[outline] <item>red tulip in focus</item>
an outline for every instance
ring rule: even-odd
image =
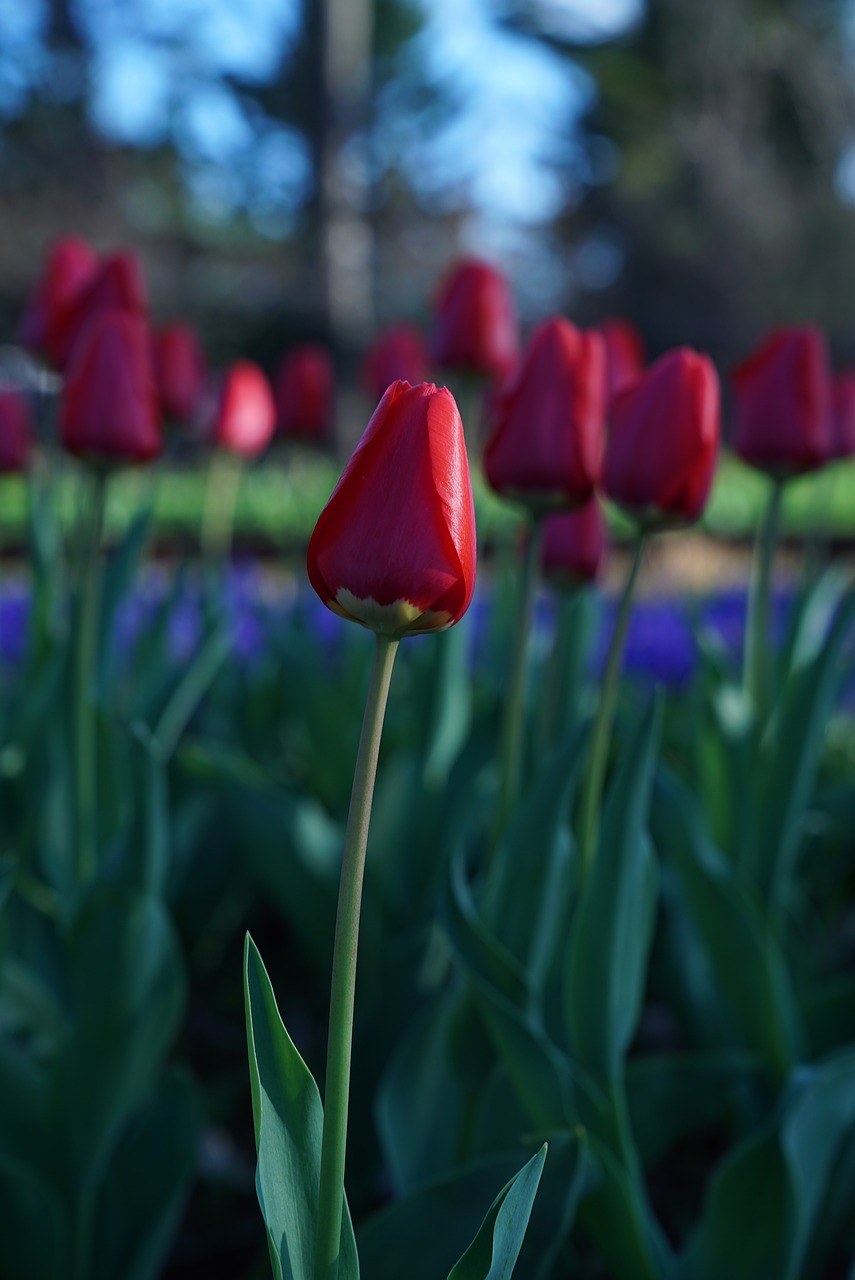
[[[334,414],[334,371],[331,356],[324,347],[313,344],[305,344],[295,348],[283,357],[277,369],[275,379],[275,397],[280,431],[284,436],[312,441],[323,441],[330,435]]]
[[[601,509],[596,497],[592,497],[578,509],[553,513],[545,520],[541,557],[542,568],[545,576],[560,585],[572,586],[593,582],[597,579],[605,557],[606,545],[605,525]]]
[[[34,434],[29,405],[25,395],[20,390],[2,389],[0,393],[0,473],[13,473],[25,470],[27,466]]]
[[[242,360],[233,364],[226,373],[220,393],[213,442],[230,451],[246,457],[258,456],[268,446],[275,430],[276,412],[272,391],[267,378],[259,366],[253,362]]]
[[[427,375],[429,364],[429,357],[424,337],[417,325],[399,324],[389,328],[377,336],[366,353],[362,369],[362,383],[368,395],[374,400],[379,400],[393,381],[402,380],[415,384],[422,382]]]
[[[504,377],[509,373],[517,357],[519,346],[518,320],[509,282],[501,273],[487,263],[474,259],[463,259],[454,265],[441,284],[435,302],[431,350],[434,361],[442,367],[474,373],[491,378]]]
[[[163,327],[154,336],[153,348],[156,382],[161,411],[166,418],[185,424],[192,421],[196,415],[204,388],[206,370],[204,353],[195,329],[187,324],[175,323]]]
[[[599,476],[603,445],[605,410],[605,353],[603,340],[597,333],[584,333],[562,318],[551,318],[536,330],[512,379],[491,402],[491,432],[485,451],[485,469],[489,484],[499,493],[539,511],[578,505],[591,497]]]
[[[67,371],[60,412],[60,434],[64,447],[70,452],[98,464],[143,462],[155,456],[162,446],[155,385],[151,360],[150,336],[144,321],[137,316],[106,309],[93,317],[75,344]]]
[[[41,354],[56,363],[57,353],[66,350],[69,340],[67,330],[73,323],[75,305],[90,283],[98,269],[98,259],[93,249],[80,237],[66,236],[57,241],[50,251],[43,275],[28,303],[20,327],[20,338],[22,345]]]
[[[733,449],[750,465],[779,477],[819,468],[828,459],[831,449],[831,378],[825,337],[818,328],[807,326],[776,329],[732,374],[732,383],[735,406]]]
[[[609,402],[618,393],[637,381],[644,372],[645,364],[644,346],[638,330],[627,320],[620,318],[612,318],[604,322],[597,330],[604,339],[606,350],[607,395]]]
[[[720,397],[718,376],[710,360],[687,347],[667,353],[654,363],[638,383],[618,395],[612,407],[612,424],[604,460],[603,487],[606,495],[639,517],[692,522],[701,514],[709,493],[715,469],[720,435]]]
[[[104,312],[121,312],[147,322],[148,312],[147,292],[141,264],[135,253],[127,251],[104,258],[88,283],[75,297],[53,355],[58,367],[64,369],[72,354],[75,343],[94,317]]]
[[[427,382],[413,387],[401,380],[389,386],[313,531],[308,552],[308,577],[323,602],[337,614],[390,637],[443,630],[460,620],[471,602],[476,572],[476,531],[469,469],[461,419],[452,394]]]
[[[832,456],[838,460],[855,456],[855,372],[842,372],[834,377],[832,387]]]

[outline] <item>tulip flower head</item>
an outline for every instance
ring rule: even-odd
[[[95,317],[104,312],[120,312],[148,322],[148,303],[146,286],[141,264],[135,253],[124,251],[103,259],[84,289],[79,292],[69,310],[61,341],[56,350],[59,368],[65,368],[79,337]]]
[[[233,364],[227,371],[221,388],[213,437],[216,444],[229,451],[247,457],[255,457],[267,448],[275,430],[276,410],[271,387],[261,368],[251,361],[243,360]]]
[[[837,459],[849,458],[855,455],[855,372],[842,372],[834,377],[832,387],[832,456]]]
[[[605,345],[598,333],[584,333],[562,318],[551,318],[536,330],[516,371],[503,390],[490,400],[491,430],[484,456],[487,479],[495,491],[538,512],[579,505],[591,497],[599,476],[603,446],[605,411]]]
[[[189,423],[196,417],[204,389],[206,370],[205,356],[195,329],[187,324],[176,323],[165,326],[155,333],[153,343],[154,364],[159,402],[163,416],[181,424]]]
[[[547,517],[544,526],[541,560],[544,576],[559,586],[571,587],[595,582],[601,570],[606,550],[605,526],[601,508],[596,497],[592,497],[577,509],[553,513]]]
[[[431,349],[434,360],[439,366],[479,375],[492,379],[506,377],[516,360],[519,346],[519,326],[511,288],[506,278],[492,266],[476,259],[464,259],[454,265],[440,285],[435,302]]]
[[[637,329],[627,320],[620,318],[612,318],[601,324],[597,330],[605,342],[606,358],[607,398],[609,402],[616,394],[630,386],[640,378],[645,368],[645,356],[643,342]]]
[[[776,329],[731,375],[735,407],[733,448],[749,464],[779,478],[818,468],[828,459],[831,451],[831,378],[825,337],[819,329],[809,326]]]
[[[28,401],[24,393],[19,389],[0,389],[0,473],[14,473],[24,471],[28,464],[34,433]]]
[[[334,417],[334,370],[330,354],[324,347],[314,344],[302,344],[285,355],[277,368],[275,380],[275,396],[280,431],[286,437],[314,441],[323,441],[329,437]]]
[[[718,377],[710,359],[688,348],[682,348],[665,354],[650,367],[640,381],[617,396],[612,407],[611,429],[607,443],[603,474],[603,487],[605,494],[643,522],[662,524],[693,522],[701,514],[710,490],[715,469],[720,436],[720,394]]]
[[[93,249],[81,237],[67,236],[57,241],[49,253],[44,273],[28,303],[20,327],[20,338],[23,346],[44,356],[55,364],[71,343],[69,331],[73,327],[76,304],[91,282],[98,269],[98,259]]]
[[[415,384],[422,382],[428,373],[429,357],[425,340],[421,331],[416,325],[398,324],[389,328],[377,336],[366,353],[362,368],[362,382],[366,392],[373,400],[379,400],[393,381],[402,380]]]
[[[161,437],[156,391],[151,359],[150,335],[144,322],[137,316],[117,311],[104,310],[93,317],[75,344],[67,371],[60,411],[60,433],[64,448],[98,466],[148,461],[161,450]]]
[[[460,620],[471,602],[476,572],[476,534],[470,475],[461,419],[450,391],[425,383],[414,386],[400,380],[388,388],[314,529],[308,551],[308,575],[316,593],[331,610],[376,632],[391,637],[444,630]]]

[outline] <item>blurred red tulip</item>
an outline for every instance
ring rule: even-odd
[[[637,381],[644,372],[645,364],[644,346],[639,332],[631,322],[622,318],[610,318],[596,329],[604,339],[606,351],[607,394],[609,402],[618,393]]]
[[[284,436],[312,441],[323,441],[329,437],[334,417],[334,369],[330,354],[323,346],[304,343],[284,355],[277,368],[275,378],[275,393],[279,429]]]
[[[365,355],[362,370],[362,383],[367,394],[374,400],[379,400],[393,381],[402,380],[415,384],[422,382],[427,375],[429,364],[429,355],[423,334],[417,326],[408,324],[398,324],[387,329],[377,336]]]
[[[638,383],[618,395],[612,407],[612,425],[606,448],[602,488],[609,497],[638,516],[683,522],[696,520],[703,509],[709,493],[715,469],[720,435],[720,397],[718,376],[710,360],[687,347],[667,353],[651,366]]]
[[[507,376],[517,357],[519,346],[519,332],[516,310],[509,282],[501,273],[487,263],[474,259],[462,259],[454,265],[441,283],[435,302],[431,349],[434,361],[442,367],[474,373],[491,378]]]
[[[108,311],[128,314],[146,322],[148,317],[148,303],[144,277],[140,261],[134,252],[124,251],[103,259],[85,287],[78,292],[69,308],[56,341],[53,357],[56,364],[64,369],[73,353],[74,345],[95,316]]]
[[[25,470],[28,464],[34,433],[29,404],[24,393],[18,390],[2,389],[0,393],[0,473],[13,473]]]
[[[99,464],[142,462],[154,457],[162,448],[156,391],[151,360],[150,336],[144,321],[137,316],[117,311],[103,310],[91,318],[74,347],[67,371],[60,411],[60,434],[64,447],[72,453]]]
[[[220,392],[214,432],[214,442],[229,451],[247,457],[257,456],[269,445],[275,429],[276,411],[271,387],[261,368],[253,362],[242,360],[233,364],[226,372]]]
[[[732,373],[735,414],[733,445],[736,453],[752,466],[779,477],[819,468],[831,453],[831,378],[825,337],[817,327],[783,328],[772,331],[755,352]]]
[[[593,582],[598,578],[605,556],[606,548],[605,523],[597,497],[593,497],[575,510],[553,513],[545,520],[541,558],[542,568],[545,576],[557,584],[571,586]]]
[[[196,417],[204,389],[206,370],[205,355],[195,329],[187,323],[176,323],[165,326],[155,333],[153,341],[154,366],[160,407],[165,417],[181,424],[189,423]]]
[[[511,381],[490,401],[491,428],[484,459],[487,479],[495,491],[539,511],[577,505],[589,499],[599,478],[603,445],[605,410],[605,353],[603,340],[597,333],[584,333],[562,318],[552,318],[537,328]]]
[[[476,568],[476,531],[469,469],[461,419],[451,392],[428,383],[412,386],[401,380],[389,386],[314,529],[308,551],[308,577],[323,602],[335,612],[381,634],[394,636],[443,630],[458,621],[468,608],[474,588]]]
[[[57,240],[49,252],[44,272],[26,307],[20,326],[20,342],[26,347],[43,355],[56,364],[56,352],[63,352],[67,344],[66,328],[71,324],[75,305],[90,283],[98,269],[98,259],[93,249],[80,237],[68,236]]]
[[[832,390],[832,457],[839,459],[855,456],[855,372],[842,372],[833,379]]]

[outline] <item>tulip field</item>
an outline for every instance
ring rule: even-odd
[[[216,371],[191,324],[152,322],[143,270],[133,251],[103,256],[72,235],[51,247],[0,371],[0,1280],[636,1280],[855,1280],[855,593],[850,552],[855,494],[855,374],[834,370],[820,329],[785,325],[764,336],[733,370],[684,345],[649,359],[636,326],[615,317],[588,331],[559,316],[541,316],[523,338],[509,282],[498,267],[472,258],[452,263],[429,303],[427,329],[401,322],[366,343],[358,384],[322,344],[296,343],[270,371],[239,351]],[[701,545],[719,566],[718,533],[743,536],[735,577],[687,585],[661,576],[673,547]],[[367,406],[363,422],[342,424],[344,397]]]

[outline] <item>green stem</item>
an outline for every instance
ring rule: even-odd
[[[398,641],[378,634],[374,664],[367,698],[352,788],[340,882],[333,961],[314,1276],[316,1280],[337,1280],[344,1199],[344,1177],[359,924],[366,850],[379,747],[390,682]]]
[[[502,727],[500,765],[500,787],[496,819],[496,838],[501,835],[518,800],[522,786],[527,662],[532,619],[539,577],[540,551],[542,539],[543,519],[540,515],[533,515],[527,550],[523,567],[520,604],[517,619],[513,656],[504,706],[504,717]]]
[[[770,653],[769,621],[772,585],[772,571],[780,526],[784,481],[776,477],[773,482],[766,511],[758,533],[754,553],[744,655],[744,688],[754,707],[758,722],[762,725],[768,706],[769,693]]]
[[[76,764],[77,880],[79,885],[86,883],[94,873],[97,855],[97,802],[96,725],[94,687],[98,666],[98,647],[101,605],[102,543],[106,510],[107,476],[97,471],[92,480],[93,489],[91,515],[84,551],[76,644],[75,695],[75,746]]]
[[[632,563],[619,606],[603,679],[599,703],[591,734],[588,766],[581,803],[580,855],[582,878],[587,875],[593,863],[599,836],[600,810],[618,693],[621,664],[631,610],[632,601],[646,543],[646,530],[639,529],[636,538]]]
[[[571,691],[577,688],[580,670],[585,658],[587,646],[587,631],[582,616],[585,612],[587,590],[582,585],[559,589],[557,599],[557,617],[553,641],[544,680],[540,708],[540,743],[544,755],[561,739],[567,723]]]

